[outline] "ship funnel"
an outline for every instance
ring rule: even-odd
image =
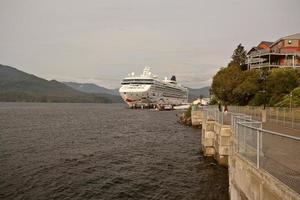
[[[173,74],[170,80],[177,82],[176,81],[176,76],[174,75]]]

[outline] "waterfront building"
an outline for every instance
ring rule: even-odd
[[[274,42],[264,41],[260,42],[256,47],[251,48],[247,54],[247,62],[248,69],[252,69],[269,68],[267,69],[276,68],[284,68],[286,67],[291,68],[300,67],[300,33],[297,34],[286,36],[279,39]]]

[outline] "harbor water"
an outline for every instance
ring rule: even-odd
[[[147,199],[228,199],[228,176],[227,169],[217,165],[213,159],[203,157],[200,150],[201,139],[200,130],[183,126],[177,122],[179,111],[167,111],[161,112],[150,110],[140,110],[128,109],[125,104],[70,104],[40,103],[0,103],[0,199],[101,199],[105,200],[114,199],[134,199],[138,200]]]

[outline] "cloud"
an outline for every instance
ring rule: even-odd
[[[249,48],[263,40],[275,40],[280,37],[298,32],[299,28],[294,24],[300,24],[299,0],[267,0],[263,1],[259,0],[246,1],[230,0],[226,1],[218,0],[211,1],[197,0],[178,1],[170,0],[91,0],[87,1],[77,0],[54,0],[50,1],[30,0],[25,1],[11,0],[0,0],[0,22],[2,31],[0,33],[0,61],[16,67],[21,66],[22,70],[38,75],[42,77],[83,82],[91,82],[111,88],[118,87],[121,79],[132,71],[141,72],[145,65],[149,65],[153,68],[153,72],[163,78],[175,74],[180,82],[189,87],[198,87],[210,84],[213,75],[222,66],[226,66],[235,47],[240,43]],[[280,24],[280,29],[273,24]]]

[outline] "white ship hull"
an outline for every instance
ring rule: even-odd
[[[174,106],[179,105],[186,104],[188,100],[188,90],[180,85],[173,81],[161,81],[147,75],[144,70],[144,75],[136,77],[129,77],[124,79],[121,87],[119,90],[120,94],[125,102],[131,107],[139,107],[143,106],[145,107],[162,106],[169,105]]]

